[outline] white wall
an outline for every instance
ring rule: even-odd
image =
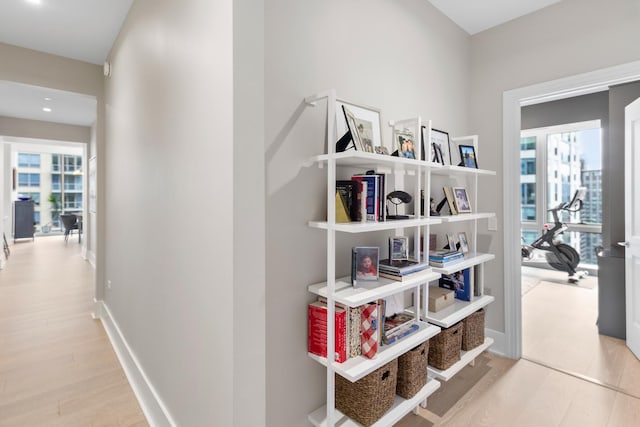
[[[483,161],[487,167],[498,171],[497,188],[502,188],[503,177],[502,158],[502,99],[505,91],[638,60],[640,56],[640,45],[636,42],[640,37],[640,4],[635,0],[613,0],[605,2],[597,0],[565,0],[540,11],[475,35],[471,39],[472,60],[471,65],[470,128],[479,135]],[[503,281],[503,250],[519,250],[515,248],[503,249],[503,232],[490,233],[491,249],[497,256],[495,261],[486,266],[486,285],[496,297],[495,306],[504,306],[504,287],[512,285]],[[487,193],[480,203],[480,209],[498,212],[498,229],[502,230],[503,197],[501,191]],[[487,310],[487,327],[504,332],[505,324],[504,313],[499,310]]]
[[[246,335],[234,336],[234,288],[252,283],[235,283],[233,271],[234,254],[234,198],[242,195],[242,189],[234,189],[233,80],[232,2],[227,0],[137,0],[133,5],[110,55],[112,74],[106,85],[106,148],[102,162],[106,179],[104,207],[106,214],[106,279],[111,281],[112,288],[106,290],[105,302],[128,344],[175,423],[180,426],[233,425],[233,403],[234,343],[236,339],[251,339]],[[247,252],[245,268],[252,266],[251,254]],[[246,322],[252,322],[251,313],[243,313]]]
[[[454,135],[466,135],[470,45],[469,36],[445,18],[428,2],[421,0],[321,1],[267,0],[265,10],[265,90],[267,265],[267,425],[284,427],[308,425],[307,414],[325,403],[325,369],[307,357],[307,335],[306,304],[314,299],[306,290],[308,285],[326,279],[326,233],[305,226],[308,220],[323,218],[326,212],[326,176],[324,170],[302,165],[311,156],[324,152],[326,109],[324,102],[315,108],[303,106],[303,97],[334,87],[339,97],[381,109],[385,143],[390,144],[389,120],[418,116],[433,120],[434,127],[448,130]],[[344,256],[338,258],[338,273],[347,274],[353,240],[339,235],[339,246]],[[357,236],[357,240],[376,239],[381,236]]]

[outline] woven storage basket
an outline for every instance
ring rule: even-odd
[[[406,399],[413,397],[417,392],[423,388],[427,381],[427,371],[429,347],[429,340],[400,356],[398,359],[398,376],[396,390],[396,394]]]
[[[430,339],[428,364],[438,369],[444,370],[448,368],[456,362],[460,360],[460,354],[462,343],[462,335],[463,323],[460,322],[449,328],[443,328],[439,334]]]
[[[398,360],[395,359],[355,382],[351,382],[339,375],[335,375],[335,404],[337,409],[355,421],[365,426],[370,426],[383,416],[392,406],[395,399],[397,379]]]
[[[484,342],[484,322],[485,314],[484,309],[480,309],[463,320],[464,328],[463,327],[462,350],[467,351],[479,346]]]

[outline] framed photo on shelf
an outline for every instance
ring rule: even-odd
[[[446,234],[448,246],[449,250],[457,250],[457,245],[456,238],[454,233],[448,233]]]
[[[352,126],[355,131],[351,135],[354,140],[347,146],[360,151],[364,151],[373,153],[376,152],[376,147],[383,147],[381,127],[380,110],[372,107],[364,106],[338,99],[336,102],[336,127],[339,140],[341,141],[346,137],[348,137],[347,132],[351,131]],[[347,118],[347,111],[348,111],[350,119]],[[338,149],[338,146],[336,151],[344,151]],[[357,137],[353,134],[357,132]],[[358,142],[354,141],[358,138]]]
[[[434,149],[439,151],[440,157],[440,163],[444,165],[451,165],[451,159],[449,147],[449,135],[447,132],[431,128],[431,143],[435,144]]]
[[[458,145],[462,166],[470,168],[478,168],[476,155],[474,145]]]
[[[379,247],[354,247],[352,250],[352,281],[353,285],[357,285],[357,281],[377,281],[379,278],[378,272],[379,262]]]
[[[397,145],[398,156],[402,158],[416,159],[415,150],[414,136],[412,132],[407,129],[402,130],[394,132],[394,138]]]
[[[396,237],[389,237],[389,258],[391,261],[398,260],[405,260],[409,259],[409,241],[408,237],[400,236]]]
[[[471,213],[472,211],[467,192],[465,188],[461,187],[452,187],[453,196],[455,203],[456,210],[460,213]]]
[[[458,234],[458,238],[460,245],[460,251],[463,253],[468,253],[469,249],[468,240],[465,232],[461,232]]]
[[[452,188],[450,187],[443,187],[443,189],[448,207],[451,215],[455,215],[458,213],[455,202]]]

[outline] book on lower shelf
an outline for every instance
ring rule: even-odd
[[[425,270],[429,268],[429,263],[425,262],[419,262],[415,260],[411,259],[405,260],[389,260],[388,258],[379,261],[379,270],[386,273],[398,275],[404,275],[419,272]]]
[[[448,289],[455,291],[455,298],[465,301],[471,301],[472,296],[474,296],[473,283],[473,268],[466,268],[466,269],[449,274],[442,274],[439,280],[439,286]]]
[[[308,352],[323,357],[327,358],[327,315],[328,309],[327,304],[320,301],[312,302],[308,307]],[[335,352],[334,361],[341,363],[347,360],[347,313],[342,307],[335,307],[335,346],[334,350]]]

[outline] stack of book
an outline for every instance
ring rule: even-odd
[[[444,268],[451,264],[459,261],[464,259],[464,254],[460,252],[456,251],[448,250],[436,250],[429,253],[429,265],[436,267]]]
[[[429,263],[425,262],[418,262],[414,260],[393,260],[385,259],[379,261],[379,276],[382,277],[398,281],[404,281],[412,278],[416,275],[430,268]]]
[[[383,344],[387,345],[391,344],[404,337],[418,330],[419,326],[414,316],[409,314],[399,313],[390,317],[386,317],[384,321],[384,325]]]

